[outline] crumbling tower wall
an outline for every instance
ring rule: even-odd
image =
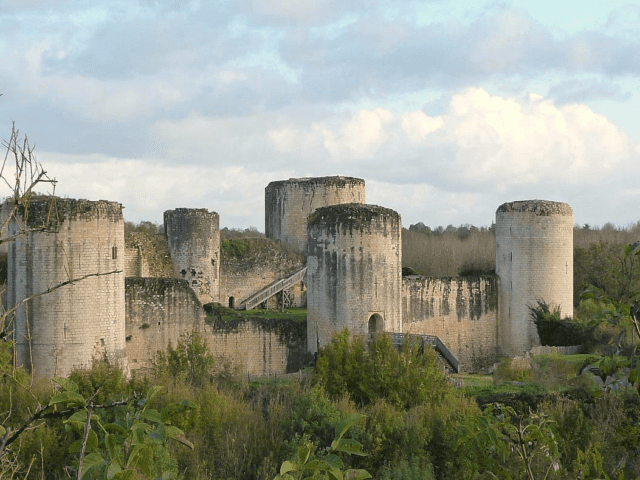
[[[22,365],[39,376],[50,377],[55,375],[66,376],[76,367],[90,367],[94,359],[103,360],[126,367],[125,337],[124,226],[121,203],[57,198],[33,201],[27,209],[20,210],[18,217],[27,232],[8,245],[8,269],[7,308],[12,307],[28,297],[52,290],[21,304],[17,309],[13,325],[17,364]],[[16,234],[24,229],[14,218],[9,227],[9,234]],[[54,288],[73,279],[80,279],[59,288]]]
[[[502,204],[496,211],[496,273],[500,280],[499,299],[499,343],[502,355],[513,356],[523,355],[541,343],[535,325],[528,306],[535,306],[538,300],[544,300],[547,304],[560,306],[562,316],[573,316],[573,213],[571,207],[564,203],[540,200],[529,200]]]
[[[265,189],[265,232],[267,237],[288,245],[299,253],[306,254],[307,234],[307,218],[318,208],[333,205],[349,203],[366,204],[365,183],[363,179],[338,176],[330,177],[300,178],[271,182]]]
[[[206,209],[192,209],[180,208],[164,212],[164,224],[170,252],[173,263],[174,276],[188,281],[201,303],[219,302],[220,282],[220,241],[219,218],[217,212],[210,212]]]
[[[307,332],[309,352],[313,353],[330,342],[333,335],[347,327],[353,335],[366,336],[382,332],[402,332],[401,219],[397,212],[380,206],[355,204],[345,204],[319,208],[309,217],[308,226],[307,285]]]

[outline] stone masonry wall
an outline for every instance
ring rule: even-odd
[[[204,337],[213,355],[231,360],[241,371],[249,376],[265,376],[297,372],[306,365],[309,359],[306,346],[306,324],[292,321],[272,321],[260,319],[247,319],[235,321],[214,321],[206,326]]]
[[[149,267],[143,255],[140,247],[125,248],[125,273],[126,277],[149,277]]]
[[[213,321],[207,323],[202,305],[187,282],[180,279],[126,278],[126,351],[131,369],[150,368],[151,360],[158,350],[165,350],[170,341],[174,347],[182,335],[194,331],[200,332],[214,357],[223,357],[240,368],[242,372],[252,376],[283,374],[299,370],[307,362],[306,347],[306,325],[294,322],[261,320]]]
[[[308,344],[310,352],[315,352],[327,344],[335,333],[347,328],[355,335],[366,336],[371,333],[384,331],[401,333],[402,329],[401,297],[402,293],[401,272],[401,216],[392,210],[372,205],[345,204],[321,208],[309,217],[307,271]]]
[[[241,271],[228,271],[223,267],[221,274],[221,287],[220,298],[224,305],[228,306],[229,298],[233,296],[237,306],[251,295],[274,282],[279,280],[285,276],[277,269],[270,265],[261,265]],[[300,307],[306,306],[306,287],[303,283],[296,285],[291,289],[294,297],[294,307]]]
[[[219,301],[220,242],[219,217],[216,212],[210,212],[206,209],[192,209],[181,208],[164,212],[164,225],[174,269],[174,277],[188,280],[202,304]]]
[[[348,177],[336,176],[332,177],[302,178],[271,182],[265,189],[265,232],[267,237],[288,245],[298,252],[306,254],[307,232],[307,218],[318,208],[337,204],[354,203],[366,204],[365,182],[361,179]]]
[[[497,277],[432,278],[415,276],[403,277],[402,299],[403,325],[403,333],[436,335],[456,357],[460,363],[460,371],[471,372],[482,371],[497,361],[498,343],[498,281]]]
[[[196,330],[203,330],[205,313],[200,302],[186,280],[177,279],[139,278],[126,278],[126,350],[130,368],[134,369],[148,367],[150,361],[155,355],[157,350],[165,350],[170,341],[175,346],[181,335]]]
[[[229,298],[233,297],[237,307],[251,295],[274,282],[287,277],[299,270],[305,264],[305,257],[279,245],[270,239],[264,238],[239,238],[226,239],[222,242],[220,276],[220,302],[224,305],[229,305]],[[292,290],[295,297],[295,306],[306,306],[306,287],[297,284]],[[275,305],[275,299],[271,302]]]
[[[126,368],[125,337],[124,274],[124,225],[121,203],[55,198],[53,205],[48,201],[35,201],[19,215],[26,220],[27,228],[47,227],[49,233],[29,233],[12,242],[8,251],[8,279],[7,302],[9,308],[28,296],[44,292],[48,289],[73,279],[90,276],[33,299],[18,308],[15,319],[15,334],[17,362],[41,377],[66,376],[75,367],[89,367],[94,359],[103,359]],[[18,227],[14,219],[10,227],[10,233],[16,232]]]
[[[564,203],[538,200],[504,203],[496,210],[496,273],[500,279],[500,297],[499,342],[502,354],[509,356],[521,356],[541,343],[528,307],[543,299],[547,304],[560,306],[563,316],[573,316],[573,213],[569,205]]]
[[[174,274],[173,266],[168,246],[167,238],[164,234],[158,234],[141,231],[125,231],[126,265],[126,277],[145,277],[172,278]]]

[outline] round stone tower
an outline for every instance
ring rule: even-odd
[[[355,335],[366,335],[381,332],[402,332],[401,225],[400,215],[395,211],[377,206],[352,203],[318,208],[308,219],[307,292],[307,331],[309,351],[313,353],[327,344],[335,333],[347,328]]]
[[[194,209],[181,208],[164,212],[164,225],[172,260],[175,278],[187,279],[201,303],[219,302],[220,282],[219,278],[220,264],[220,242],[219,217],[216,212],[210,212],[206,209]]]
[[[271,182],[265,189],[265,231],[267,237],[281,242],[290,246],[300,253],[306,253],[307,231],[307,218],[319,207],[348,203],[366,204],[365,185],[364,179],[338,176],[328,177],[302,178]]]
[[[8,249],[8,270],[7,307],[11,308],[29,296],[37,295],[71,280],[75,281],[29,300],[18,307],[14,321],[14,334],[17,364],[22,365],[37,375],[42,377],[67,376],[74,367],[90,367],[94,359],[103,360],[126,367],[125,336],[125,289],[124,224],[121,204],[113,202],[66,199],[33,200],[28,208],[18,212],[20,222],[28,232],[11,242]],[[9,225],[9,234],[16,234],[24,230],[14,218]]]
[[[536,305],[538,300],[544,300],[547,304],[560,306],[562,316],[573,316],[573,211],[566,203],[538,200],[504,203],[496,210],[496,273],[500,280],[499,299],[499,344],[502,354],[509,356],[521,356],[540,343],[536,328],[528,307]]]

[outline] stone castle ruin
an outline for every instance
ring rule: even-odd
[[[371,334],[385,332],[402,333],[402,312],[401,308],[402,286],[401,219],[395,211],[377,206],[349,203],[319,208],[309,218],[307,264],[308,301],[307,334],[309,351],[313,353],[327,344],[335,333],[347,328],[354,334],[366,337]]]
[[[78,200],[56,198],[54,205],[45,200],[33,201],[19,216],[25,227],[33,232],[19,236],[9,244],[7,255],[8,275],[6,295],[3,304],[11,308],[23,299],[43,292],[66,281],[88,277],[24,303],[17,310],[13,321],[16,362],[41,376],[51,377],[55,374],[67,374],[73,365],[88,365],[94,357],[121,364],[126,368],[125,328],[124,223],[121,204],[115,202]],[[8,235],[17,234],[21,226],[14,218],[8,226]],[[37,231],[46,227],[46,232]]]
[[[176,343],[182,334],[197,330],[213,354],[233,360],[249,375],[267,375],[296,371],[336,333],[347,327],[354,335],[368,336],[383,332],[398,336],[415,335],[432,343],[455,369],[483,372],[501,356],[522,356],[541,343],[527,307],[539,299],[559,305],[565,315],[572,314],[572,249],[573,221],[571,208],[563,203],[535,200],[501,204],[496,213],[496,275],[454,278],[402,277],[401,216],[388,208],[366,204],[364,180],[345,177],[300,178],[270,183],[265,190],[265,228],[267,237],[303,255],[286,257],[278,254],[250,265],[222,261],[218,214],[204,209],[176,209],[165,212],[163,241],[125,244],[122,205],[115,202],[56,199],[53,210],[47,201],[34,201],[20,219],[31,226],[53,221],[53,229],[21,236],[8,248],[8,288],[3,303],[7,309],[28,297],[75,278],[88,277],[23,303],[14,318],[15,361],[41,376],[66,375],[74,368],[88,366],[97,358],[131,369],[148,367],[157,350]],[[276,296],[292,305],[307,306],[307,325],[254,319],[223,322],[206,317],[203,305],[213,302],[245,309],[271,300]],[[18,230],[17,220],[9,227]]]

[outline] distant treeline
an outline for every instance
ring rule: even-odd
[[[409,268],[422,275],[436,277],[443,277],[493,274],[495,270],[495,226],[487,227],[477,227],[467,224],[456,227],[450,225],[445,228],[441,226],[433,229],[420,222],[403,230],[402,241],[403,267]]]
[[[405,271],[413,270],[421,275],[439,277],[491,274],[495,273],[495,224],[488,227],[477,227],[467,224],[456,227],[452,225],[432,229],[421,222],[403,230],[402,245]],[[610,223],[600,227],[587,225],[574,226],[574,287],[577,295],[587,284],[597,284],[609,289],[617,288],[613,284],[617,282],[608,275],[610,270],[617,265],[621,266],[624,259],[624,246],[640,240],[640,222],[626,227],[617,227]],[[619,288],[628,288],[627,284]]]

